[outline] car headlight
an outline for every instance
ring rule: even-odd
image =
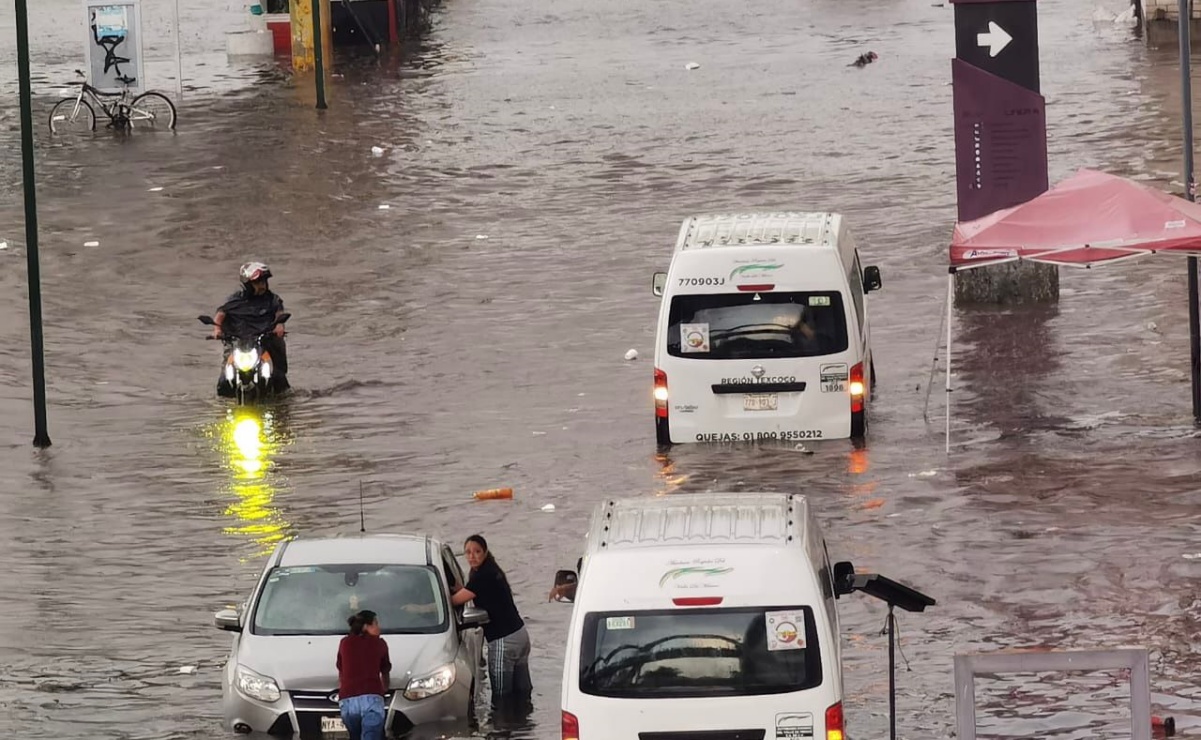
[[[239,370],[245,372],[251,370],[257,362],[258,356],[258,351],[253,349],[247,352],[239,350],[235,350],[233,354],[234,363]]]
[[[404,692],[404,698],[411,700],[416,700],[431,697],[445,692],[454,685],[456,674],[454,664],[448,664],[425,676],[416,678],[410,680]]]
[[[280,699],[281,693],[277,685],[273,679],[258,674],[243,667],[239,666],[236,673],[236,683],[239,690],[244,694],[252,698],[271,703]]]

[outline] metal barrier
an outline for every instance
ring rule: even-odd
[[[1086,672],[1129,669],[1129,675],[1132,740],[1152,740],[1148,651],[1131,648],[1102,650],[1006,652],[956,655],[954,661],[956,693],[956,724],[958,740],[976,740],[976,712],[975,677],[983,675],[1069,671],[1074,672]]]

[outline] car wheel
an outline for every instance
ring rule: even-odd
[[[672,443],[670,438],[669,423],[666,418],[656,417],[656,438],[658,446],[671,446]]]

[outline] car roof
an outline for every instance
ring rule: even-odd
[[[755,212],[699,214],[687,217],[682,224],[675,251],[721,247],[744,246],[805,245],[835,247],[842,220],[841,214],[826,212]]]
[[[350,535],[307,539],[299,538],[282,545],[277,564],[283,567],[307,565],[377,563],[427,565],[427,540],[433,553],[437,553],[442,543],[427,536],[407,534],[356,534]]]

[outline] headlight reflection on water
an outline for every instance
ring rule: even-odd
[[[272,471],[272,458],[277,449],[277,432],[271,411],[241,408],[228,412],[222,424],[221,449],[232,478],[231,482],[232,502],[225,508],[224,515],[236,521],[222,528],[225,534],[247,539],[258,548],[244,559],[251,559],[267,555],[281,541],[291,537],[291,523],[285,520],[284,514],[274,503],[280,480]]]

